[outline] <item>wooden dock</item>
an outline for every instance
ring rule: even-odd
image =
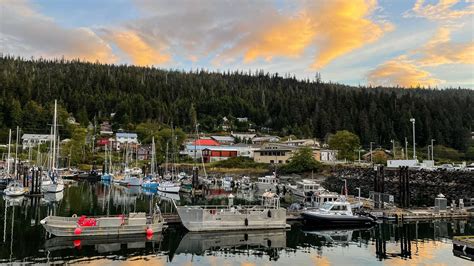
[[[393,210],[374,210],[370,211],[370,214],[380,219],[400,221],[421,221],[446,219],[447,220],[464,219],[468,219],[474,217],[474,213],[460,210],[453,211],[439,212],[435,212],[431,209],[397,209]]]

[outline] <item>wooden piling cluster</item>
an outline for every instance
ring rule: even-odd
[[[27,195],[27,196],[34,197],[40,196],[42,195],[41,188],[41,181],[42,169],[40,168],[33,168],[31,172],[31,186],[28,194]]]
[[[409,171],[408,167],[400,167],[399,170],[399,206],[402,208],[409,208],[410,206],[410,196],[409,175]]]

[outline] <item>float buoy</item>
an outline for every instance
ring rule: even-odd
[[[76,227],[74,231],[75,236],[76,235],[80,235],[82,233],[82,229],[80,227]]]
[[[73,241],[74,248],[75,247],[77,248],[81,246],[81,240],[77,239]]]
[[[248,226],[248,219],[246,217],[245,222],[245,226]]]
[[[153,235],[153,230],[151,228],[147,228],[146,231],[146,235],[149,236]]]
[[[268,218],[271,218],[272,216],[272,214],[270,210],[269,210],[267,214]]]

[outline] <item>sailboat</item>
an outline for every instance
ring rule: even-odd
[[[112,148],[108,154],[107,145],[105,145],[105,155],[104,170],[101,176],[101,180],[105,182],[111,182],[114,178],[114,177],[111,170],[112,162],[111,154]]]
[[[25,189],[21,183],[15,180],[15,181],[9,183],[7,187],[4,191],[4,194],[7,196],[12,197],[23,196],[25,193]]]
[[[59,150],[59,141],[57,141],[57,102],[55,99],[54,110],[53,122],[52,133],[51,158],[50,165],[50,169],[47,174],[42,176],[41,191],[45,193],[56,193],[60,192],[64,190],[64,183],[62,179],[57,172],[56,159],[56,151]]]
[[[152,139],[152,149],[151,153],[152,153],[150,174],[146,180],[142,183],[142,187],[146,189],[157,189],[159,185],[158,180],[155,173],[156,158],[155,157],[155,147],[154,136]]]
[[[179,182],[174,181],[175,177],[175,173],[176,171],[174,163],[174,154],[172,159],[173,163],[171,169],[171,175],[170,173],[171,180],[164,181],[160,183],[157,189],[161,192],[168,193],[179,193],[179,192],[181,188],[181,183]],[[168,167],[168,148],[167,146],[166,163],[166,170]],[[172,153],[174,153],[174,146],[172,141]],[[173,130],[172,128],[172,140],[174,139]],[[164,175],[169,174],[168,172]],[[165,178],[166,180],[166,175]]]

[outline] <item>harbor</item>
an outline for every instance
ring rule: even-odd
[[[187,194],[162,194],[138,187],[127,187],[107,182],[69,181],[61,193],[46,193],[41,197],[12,197],[3,196],[0,205],[5,210],[0,213],[3,242],[0,241],[0,262],[43,263],[70,263],[126,261],[145,258],[153,262],[181,265],[191,261],[199,265],[207,265],[212,261],[224,263],[236,257],[257,265],[269,260],[278,265],[285,265],[293,260],[304,264],[329,262],[340,263],[349,257],[355,261],[369,261],[371,265],[377,265],[386,261],[411,261],[429,264],[434,261],[450,261],[449,256],[457,255],[454,243],[453,236],[466,236],[474,234],[474,225],[471,218],[467,217],[435,217],[429,220],[379,220],[373,225],[367,227],[345,228],[315,228],[305,226],[301,220],[300,212],[287,211],[286,221],[291,227],[280,229],[236,230],[197,232],[190,232],[182,226],[174,204],[178,206],[191,206],[205,203],[209,205],[228,205],[228,194],[195,200]],[[82,235],[67,237],[52,236],[41,224],[41,220],[50,215],[69,217],[76,215],[89,217],[114,216],[131,213],[149,213],[155,204],[159,207],[168,227],[161,232],[156,232],[152,235],[140,234],[117,236],[99,236],[89,237]],[[258,195],[233,189],[232,193],[235,206],[258,201]],[[465,256],[457,258],[460,263],[467,263]],[[432,254],[428,258],[425,254]]]

